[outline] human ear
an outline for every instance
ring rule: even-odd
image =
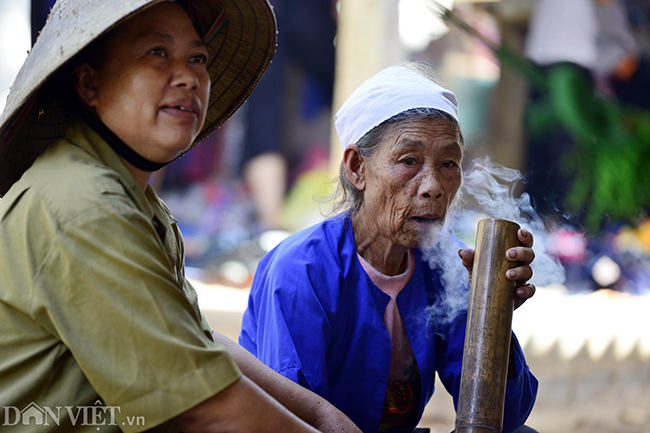
[[[77,67],[74,71],[74,75],[78,76],[75,84],[75,88],[81,101],[88,107],[93,107],[96,105],[97,93],[97,88],[95,82],[97,74],[96,70],[93,68],[86,62]]]
[[[361,191],[365,190],[365,161],[361,155],[358,146],[354,145],[348,145],[344,151],[343,159],[346,175],[348,179],[357,189]]]

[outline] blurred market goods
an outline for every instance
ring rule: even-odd
[[[547,68],[542,68],[502,44],[495,44],[470,25],[457,14],[434,1],[430,0],[431,5],[449,22],[481,41],[492,50],[505,67],[511,67],[522,75],[533,89],[548,96],[531,109],[527,121],[532,131],[546,132],[560,125],[576,143],[563,151],[558,162],[562,174],[568,181],[568,191],[562,212],[571,212],[589,233],[595,233],[613,223],[622,222],[635,225],[650,211],[650,173],[645,162],[650,160],[650,113],[637,107],[626,106],[596,89],[580,68],[570,63],[560,63]]]
[[[557,255],[566,270],[567,280],[565,284],[570,292],[587,292],[602,289],[609,289],[630,294],[641,295],[650,293],[650,218],[646,218],[636,227],[625,224],[619,224],[588,238],[584,232],[565,227],[551,233],[548,245],[550,252]]]

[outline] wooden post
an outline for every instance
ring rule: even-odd
[[[515,282],[506,279],[506,271],[516,265],[506,259],[506,251],[510,248],[519,245],[517,234],[518,224],[503,219],[488,218],[478,222],[477,237],[468,310],[468,314],[455,433],[500,433],[502,429],[505,395],[510,347],[512,317],[514,306]]]
[[[398,0],[340,0],[340,12],[338,16],[338,22],[336,42],[336,62],[333,110],[333,115],[353,91],[368,78],[390,65],[398,64],[404,61],[406,57],[406,52],[399,42],[397,34],[397,8]],[[332,123],[332,131],[330,151],[330,170],[333,176],[337,176],[339,166],[343,152]]]

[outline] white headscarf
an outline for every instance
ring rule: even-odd
[[[391,66],[378,73],[363,83],[354,91],[337,112],[334,118],[335,126],[343,150],[350,144],[354,144],[369,131],[383,122],[398,114],[413,108],[433,108],[443,111],[458,121],[458,105],[456,96],[450,91],[440,86],[424,76],[405,66]]]

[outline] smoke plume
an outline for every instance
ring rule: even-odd
[[[432,268],[442,270],[441,279],[445,288],[437,305],[433,306],[430,312],[431,320],[442,321],[451,320],[459,313],[467,309],[468,297],[468,275],[458,256],[459,247],[453,235],[444,235],[450,231],[469,246],[474,246],[478,220],[489,217],[506,219],[515,222],[532,233],[534,237],[535,258],[531,266],[533,270],[533,277],[529,282],[541,288],[552,283],[563,283],[565,279],[564,269],[557,258],[547,253],[546,245],[549,239],[548,222],[535,211],[528,194],[524,193],[516,198],[516,189],[524,179],[519,171],[501,166],[492,162],[488,156],[482,159],[475,159],[464,173],[463,183],[457,195],[456,202],[446,219],[446,227],[430,248],[424,249],[428,262]]]

